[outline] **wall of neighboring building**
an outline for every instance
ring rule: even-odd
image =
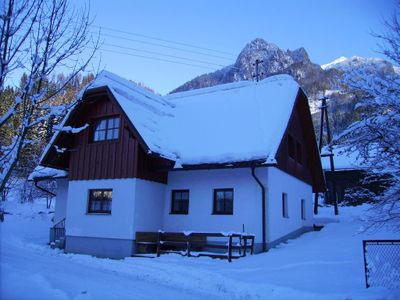
[[[69,181],[68,201],[66,219],[66,252],[83,253],[106,257],[119,258],[130,256],[133,250],[134,229],[135,201],[135,179],[106,179],[102,180],[89,180]],[[88,214],[88,197],[89,189],[112,189],[112,203],[111,214]]]
[[[290,175],[275,167],[270,167],[268,173],[267,218],[267,232],[268,246],[273,247],[278,243],[312,229],[313,223],[312,191],[312,187],[308,184],[291,175]],[[282,193],[287,193],[288,213],[288,217],[283,217],[282,200]],[[301,200],[305,199],[305,220],[302,219],[301,214]]]
[[[174,171],[169,173],[168,178],[168,184],[166,188],[164,199],[163,227],[165,231],[231,232],[229,231],[242,232],[244,224],[245,232],[256,234],[256,243],[261,243],[262,239],[262,232],[261,189],[252,176],[250,167],[237,169],[194,170],[188,171]],[[234,188],[233,211],[233,215],[213,215],[213,190],[222,188]],[[171,191],[180,189],[189,189],[189,213],[185,215],[171,214]],[[266,184],[267,168],[257,168],[257,174]]]
[[[60,179],[57,179],[57,188],[56,193],[55,210],[54,221],[53,223],[55,224],[66,218],[67,205],[68,191],[68,179],[64,178]]]

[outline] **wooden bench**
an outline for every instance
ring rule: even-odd
[[[251,255],[254,253],[254,235],[237,233],[225,233],[195,232],[167,232],[159,231],[157,237],[156,248],[157,258],[163,253],[178,253],[190,257],[194,257],[207,256],[217,258],[226,258],[230,263],[233,258],[245,257],[249,247]],[[204,252],[205,249],[220,250],[227,250],[225,254],[212,251]],[[211,241],[210,238],[217,238],[223,241]],[[238,255],[232,254],[235,249],[238,253]]]
[[[158,232],[136,232],[136,253],[140,254],[143,253],[156,253],[157,242],[158,236]]]

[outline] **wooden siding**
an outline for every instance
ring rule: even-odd
[[[142,179],[149,180],[166,184],[168,179],[168,174],[167,170],[171,169],[174,165],[169,162],[159,157],[155,157],[147,155],[142,148],[139,147],[138,155],[137,160],[137,177]]]
[[[313,192],[317,191],[321,192],[325,191],[325,184],[314,132],[313,126],[306,96],[301,91],[297,97],[294,109],[290,118],[287,128],[280,145],[276,157],[277,162],[280,169],[313,186]],[[299,142],[302,146],[301,157],[301,163],[289,156],[289,135],[293,138],[295,142]],[[295,149],[295,158],[297,153]]]
[[[136,152],[138,146],[136,140],[129,131],[126,120],[115,103],[105,96],[99,96],[93,99],[82,109],[76,119],[79,120],[75,126],[81,126],[88,122],[89,128],[77,134],[71,135],[73,139],[69,163],[69,180],[109,179],[114,178],[131,178],[136,177],[135,160]],[[117,140],[97,142],[91,142],[91,138],[94,121],[98,118],[116,115],[120,116],[119,138]]]

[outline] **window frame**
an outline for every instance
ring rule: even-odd
[[[288,194],[283,192],[282,195],[282,217],[285,218],[289,218],[288,203]]]
[[[288,135],[288,155],[291,159],[296,160],[296,142],[293,136],[289,134]]]
[[[305,199],[301,199],[301,218],[302,220],[306,220],[307,219],[306,216],[306,203]]]
[[[171,199],[170,210],[170,214],[183,215],[188,215],[189,213],[189,208],[190,194],[190,190],[188,189],[178,189],[174,190],[171,190]],[[180,193],[186,193],[186,191],[188,195],[187,200],[187,210],[185,211],[181,210],[177,210],[175,206],[175,194]]]
[[[121,122],[122,124],[121,116],[117,114],[118,115],[108,115],[92,118],[91,123],[91,129],[89,138],[89,142],[92,143],[102,143],[113,142],[117,142],[120,140],[121,132]],[[118,127],[108,127],[108,120],[112,120],[110,119],[117,119],[119,120],[118,125]],[[103,131],[105,135],[105,138],[100,140],[95,140],[95,138],[96,132],[100,132],[98,131]],[[107,138],[109,133],[110,132],[112,132],[117,129],[118,137],[109,139]],[[100,130],[96,130],[98,125],[101,121],[106,121],[106,124],[105,129]]]
[[[113,189],[107,188],[105,188],[100,189],[89,189],[88,192],[87,212],[87,214],[94,214],[111,215],[112,209]],[[92,198],[93,192],[103,192],[101,193],[107,192],[111,192],[111,200],[109,200],[110,204],[110,209],[108,210],[92,210],[91,207]],[[103,202],[107,202],[105,200],[101,200],[101,205],[103,208]]]
[[[303,156],[302,143],[301,143],[298,141],[296,141],[296,159],[297,163],[298,163],[302,165],[303,163]]]
[[[213,190],[213,210],[212,215],[233,215],[234,213],[234,188],[218,188]],[[224,210],[222,211],[218,211],[216,210],[217,204],[216,206],[217,200],[217,193],[219,192],[230,192],[232,193],[232,197],[231,202],[232,200],[232,206],[231,204],[232,209],[231,211],[227,211],[226,208],[226,198],[224,198]]]

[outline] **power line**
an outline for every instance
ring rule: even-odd
[[[235,55],[231,53],[219,50],[211,49],[212,48],[203,47],[187,43],[179,42],[157,37],[155,37],[138,33],[130,32],[105,26],[91,25],[92,27],[96,27],[96,28],[108,30],[112,31],[126,34],[136,36],[143,37],[149,39],[156,40],[168,43],[175,44],[188,47],[195,48],[203,50],[210,51],[235,57]]]
[[[165,59],[154,57],[136,54],[129,53],[112,50],[102,48],[101,51],[105,51],[108,52],[113,53],[130,56],[148,59],[172,63],[196,67],[208,69],[215,71],[217,70],[214,68],[202,65],[193,64]]]
[[[191,53],[218,58],[227,60],[231,60],[231,58],[224,57],[219,55],[209,54],[197,51],[175,47],[170,46],[166,45],[162,45],[162,44],[145,41],[123,37],[115,35],[104,33],[100,33],[101,35],[114,38],[131,41],[160,47],[176,50]],[[90,32],[90,33],[95,34],[100,34],[95,32]]]
[[[145,50],[129,47],[121,46],[112,44],[104,43],[102,45],[124,49],[136,51],[146,53],[158,55],[167,57],[179,59],[188,61],[206,64],[212,65],[220,67],[225,67],[224,65],[220,64],[218,64],[202,60],[193,59],[189,58],[172,55],[170,55],[158,52]]]

